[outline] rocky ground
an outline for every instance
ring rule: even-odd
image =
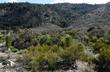
[[[18,53],[14,53],[8,50],[3,51],[0,51],[0,72],[24,72],[22,63],[18,62],[16,62],[16,59],[19,54]],[[2,47],[2,49],[0,48],[2,50],[4,49]]]
[[[28,72],[26,71],[25,71],[23,67],[23,63],[21,62],[17,62],[16,59],[19,55],[20,57],[20,52],[18,52],[14,53],[9,50],[6,50],[5,48],[1,48],[0,49],[0,72]],[[63,70],[58,70],[54,72],[84,72],[85,69],[87,69],[88,65],[86,62],[78,61],[76,61],[77,69],[72,70],[74,69],[71,70],[71,69],[65,71]],[[4,51],[2,50],[4,49]]]

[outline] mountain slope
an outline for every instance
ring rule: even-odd
[[[74,21],[73,27],[76,23],[81,27],[89,27],[93,26],[91,27],[96,26],[101,26],[102,27],[107,26],[105,27],[110,26],[110,3],[108,3],[102,6],[97,9],[94,10],[89,13],[86,14],[80,18],[79,17],[79,21],[78,19],[75,23]]]
[[[43,21],[44,23],[44,19],[43,15],[46,15],[46,13],[49,14],[48,11],[47,7],[46,9],[44,5],[42,8],[42,5],[36,5],[36,7],[30,4],[26,3],[15,3],[13,4],[1,4],[0,7],[0,27],[6,28],[7,27],[15,27],[13,26],[22,27],[30,27],[39,26]],[[54,13],[52,16],[55,15]],[[53,12],[50,14],[51,15]]]
[[[50,24],[58,25],[60,27],[67,27],[72,25],[74,21],[78,20],[80,17],[100,7],[102,5],[97,5],[81,4],[71,4],[67,3],[61,4],[48,4],[44,5],[42,4],[38,4],[22,3],[3,3],[5,4],[0,4],[0,29],[7,29],[19,27],[22,28],[28,28],[35,27],[44,26],[49,23]]]

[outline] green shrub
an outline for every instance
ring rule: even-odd
[[[29,67],[33,70],[35,71],[40,70],[46,69],[45,68],[46,65],[47,67],[47,69],[52,70],[58,69],[58,66],[57,61],[60,59],[65,59],[69,61],[70,62],[72,62],[73,58],[75,60],[80,59],[80,61],[82,57],[86,55],[83,54],[85,54],[84,52],[84,48],[77,40],[73,39],[72,38],[71,36],[66,34],[67,35],[61,36],[61,41],[63,42],[64,46],[61,45],[60,47],[59,44],[52,44],[50,45],[46,43],[47,41],[42,44],[42,45],[40,44],[36,46],[34,46],[30,48],[27,51],[24,55],[24,59],[27,60],[28,64],[27,63],[28,67]],[[46,37],[46,40],[51,38],[51,37],[47,35],[49,37]],[[86,58],[85,56],[84,58]],[[42,37],[41,38],[42,40]]]
[[[91,68],[87,68],[87,70],[86,68],[84,72],[97,72],[92,69]]]
[[[12,37],[10,33],[5,37],[6,45],[6,47],[9,48],[11,47]]]
[[[106,48],[107,47],[103,47],[100,51],[100,53],[96,63],[97,64],[96,68],[98,72],[110,72],[110,47]]]

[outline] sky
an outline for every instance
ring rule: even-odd
[[[105,3],[110,2],[110,0],[0,0],[0,3],[9,2],[24,2],[37,3],[47,4],[48,3],[52,4],[55,3],[82,3],[95,4],[101,4]]]

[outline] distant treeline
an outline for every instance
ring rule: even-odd
[[[74,22],[78,20],[81,16],[85,15],[90,12],[100,7],[102,5],[98,5],[82,4],[71,4],[67,3],[57,4],[38,4],[22,3],[1,3],[0,6],[0,29],[9,29],[18,27],[21,28],[26,28],[37,27],[42,25],[45,26],[45,24],[49,24],[47,23],[58,25],[60,27],[67,27],[72,25],[77,26],[77,24],[74,25]]]

